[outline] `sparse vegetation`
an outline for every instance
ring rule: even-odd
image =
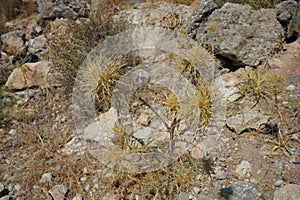
[[[78,69],[80,65],[84,60],[87,55],[93,48],[107,37],[118,33],[123,30],[123,26],[121,22],[117,22],[115,23],[111,20],[114,13],[114,9],[109,7],[105,2],[101,6],[97,7],[97,10],[92,11],[88,19],[84,19],[80,21],[69,21],[66,30],[62,32],[58,32],[51,41],[49,45],[49,57],[53,64],[53,68],[58,71],[61,75],[60,80],[65,83],[69,83],[73,81],[76,76]]]
[[[0,35],[5,33],[9,32],[9,28],[6,27],[5,24],[8,21],[16,18],[19,16],[24,16],[26,17],[32,14],[37,12],[37,8],[33,0],[29,0],[28,2],[25,2],[21,0],[0,0]]]
[[[265,72],[264,72],[257,70],[251,70],[249,71],[245,71],[241,73],[239,77],[240,81],[236,86],[238,89],[238,93],[234,93],[240,96],[237,100],[239,100],[243,98],[245,98],[251,102],[253,107],[257,105],[262,98],[266,101],[271,100],[277,104],[277,97],[280,92],[281,92],[282,88],[283,81],[283,77],[277,74],[272,74]]]

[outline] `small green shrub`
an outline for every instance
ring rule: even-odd
[[[266,8],[273,8],[279,3],[283,2],[285,0],[215,0],[215,3],[219,5],[220,6],[222,6],[227,2],[235,3],[240,4],[249,4],[255,8],[255,9]]]

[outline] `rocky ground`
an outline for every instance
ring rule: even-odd
[[[1,88],[0,139],[0,200],[11,199],[52,199],[56,200],[69,199],[77,200],[86,199],[203,199],[268,199],[281,200],[300,199],[300,41],[298,37],[299,31],[299,2],[291,0],[278,4],[275,9],[254,10],[251,6],[227,3],[222,7],[217,6],[212,0],[194,1],[191,6],[162,3],[135,3],[123,10],[118,10],[113,20],[124,20],[128,27],[156,26],[178,31],[200,43],[206,49],[215,55],[221,66],[219,70],[226,104],[226,118],[222,127],[216,137],[203,136],[203,141],[187,151],[192,166],[206,158],[212,158],[212,169],[205,173],[205,167],[192,169],[192,177],[184,180],[185,174],[176,170],[185,164],[184,159],[180,159],[174,164],[178,179],[164,188],[154,184],[155,180],[167,180],[169,167],[157,172],[134,174],[120,172],[106,167],[89,152],[87,144],[78,133],[73,114],[72,86],[65,85],[58,81],[51,67],[52,63],[48,58],[48,46],[57,31],[64,33],[64,25],[67,21],[85,18],[92,7],[89,1],[66,3],[55,1],[48,3],[37,1],[38,13],[24,19],[19,18],[5,23],[12,31],[1,35],[0,80]],[[165,131],[163,126],[153,126],[158,120],[150,108],[134,101],[130,103],[135,108],[136,130],[135,137],[142,139],[154,131]],[[157,93],[145,90],[145,100],[150,93],[155,97],[147,99],[159,110],[165,111],[159,103],[167,101],[170,91],[161,90]],[[149,56],[151,61],[161,64],[168,54],[155,52]],[[152,182],[158,191],[150,190],[148,195],[144,193]],[[153,179],[145,183],[150,174]]]

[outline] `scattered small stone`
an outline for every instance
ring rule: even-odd
[[[178,197],[178,200],[189,200],[189,195],[187,193],[183,192],[181,192]]]
[[[243,178],[247,173],[251,171],[251,166],[249,162],[244,160],[236,167],[236,170],[235,171],[238,175],[239,179]]]
[[[218,167],[216,171],[215,177],[220,180],[225,180],[227,177],[225,170],[222,168]]]
[[[300,196],[300,185],[292,184],[288,184],[279,189],[275,191],[274,196],[274,200],[299,200]]]
[[[44,173],[41,178],[40,182],[43,183],[51,182],[51,180],[53,176],[51,173]]]
[[[83,185],[87,180],[87,178],[85,177],[81,177],[80,180],[82,183]]]
[[[83,197],[79,194],[78,193],[75,197],[74,196],[72,200],[83,200]]]
[[[192,195],[196,195],[200,193],[201,189],[200,188],[195,186],[194,188],[193,186]]]
[[[68,190],[64,185],[57,185],[53,187],[49,190],[50,195],[53,197],[53,200],[64,200],[64,198]]]
[[[286,88],[286,90],[290,91],[294,91],[296,88],[296,86],[292,84],[290,86],[289,84]]]
[[[14,187],[15,192],[16,191],[20,191],[21,187],[21,186],[18,182]]]
[[[91,188],[90,184],[87,184],[84,189],[85,189],[86,192],[90,191],[90,186]]]
[[[281,179],[279,180],[277,180],[274,184],[275,187],[279,187],[285,182]]]
[[[10,135],[15,135],[16,134],[16,130],[15,129],[11,129],[9,132]]]

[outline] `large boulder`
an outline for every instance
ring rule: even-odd
[[[276,11],[273,9],[265,9],[255,10],[249,5],[242,5],[230,3],[226,3],[222,8],[216,10],[209,16],[205,22],[200,24],[196,31],[196,40],[209,47],[211,47],[224,63],[224,65],[229,67],[252,66],[256,66],[267,57],[280,47],[284,33],[283,29],[276,17]]]
[[[79,17],[87,17],[89,13],[91,5],[91,1],[87,0],[62,1],[58,0],[51,1],[45,0],[35,0],[35,1],[37,5],[39,14],[37,18],[37,21],[48,20],[53,20],[57,18],[63,18],[76,19]]]
[[[186,29],[191,37],[194,38],[196,34],[196,31],[195,31],[201,24],[202,23],[206,22],[208,17],[214,10],[218,8],[218,5],[212,0],[203,0],[201,1],[200,1],[199,5],[195,10],[188,20],[186,25],[185,26]]]
[[[276,5],[275,10],[276,8],[276,15],[278,20],[281,24],[286,32],[287,41],[288,40],[295,40],[298,36],[298,34],[296,30],[296,27],[297,25],[299,30],[300,20],[300,1],[298,4],[298,12],[297,9],[297,1],[293,0],[288,0]],[[299,15],[298,20],[297,22],[296,18],[298,18],[295,16]],[[298,22],[298,26],[297,24]]]
[[[300,2],[298,1],[297,5],[296,10],[293,17],[290,22],[288,27],[287,38],[293,41],[294,40],[295,40],[299,37],[300,33]]]

